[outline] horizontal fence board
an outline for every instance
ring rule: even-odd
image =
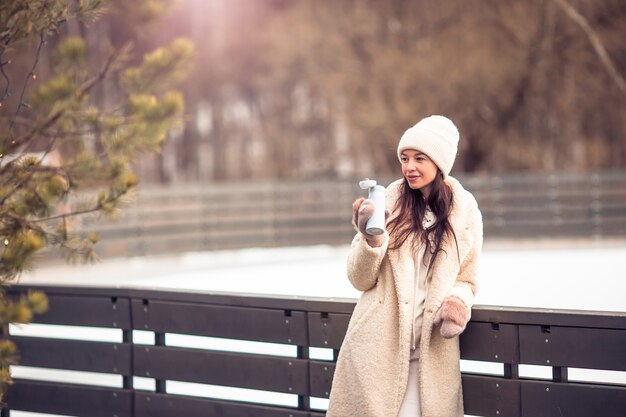
[[[254,417],[311,417],[310,412],[278,407],[274,407],[247,403],[223,401],[174,395],[137,392],[135,400],[135,417]]]
[[[514,238],[507,236],[502,229],[492,226],[485,228],[484,232],[489,233],[493,237],[498,237],[516,239],[532,239],[543,238],[550,239],[551,237],[558,236],[561,238],[569,238],[576,239],[582,229],[586,230],[590,237],[603,235],[607,237],[612,236],[618,237],[622,235],[622,231],[626,232],[626,226],[617,225],[617,227],[609,227],[609,225],[604,225],[595,226],[589,224],[581,227],[550,225],[541,226],[537,225],[529,226],[509,226],[508,230],[516,229],[517,232]]]
[[[308,312],[308,319],[309,346],[336,349],[340,348],[347,330],[351,316],[350,314],[325,313],[317,312]]]
[[[150,201],[138,200],[131,206],[132,210],[121,213],[119,219],[125,221],[129,221],[152,220],[164,219],[168,216],[180,214],[184,212],[189,213],[192,217],[214,219],[227,219],[234,220],[238,217],[249,217],[251,214],[266,219],[276,218],[275,214],[288,215],[298,215],[311,216],[316,211],[328,215],[351,211],[350,206],[346,208],[344,204],[352,202],[352,197],[341,200],[303,200],[297,195],[282,198],[271,195],[246,196],[244,200],[233,202],[216,197],[197,199],[195,195],[189,194],[174,202],[169,202],[163,198]],[[250,212],[250,200],[255,200],[255,210]],[[98,220],[90,219],[84,224],[91,224],[98,223]]]
[[[500,362],[512,364],[518,364],[520,359],[519,356],[517,326],[513,325],[491,323],[475,322],[470,322],[460,338],[461,356],[462,359],[482,361]]]
[[[126,289],[126,294],[142,304],[144,299],[153,302],[178,302],[188,304],[203,304],[213,306],[239,307],[288,312],[309,311],[325,311],[350,314],[354,309],[356,300],[352,298],[335,298],[331,299],[323,297],[293,296],[265,295],[246,293],[237,293],[198,291],[183,289],[151,290],[137,289]],[[99,293],[107,290],[106,288],[84,287],[80,291]],[[32,286],[44,291],[48,289],[52,290],[56,287],[46,286]],[[135,328],[141,330],[141,326],[135,324]]]
[[[256,355],[195,349],[154,346],[134,346],[134,375],[165,380],[171,380],[256,389],[295,394],[306,394],[308,389],[308,364],[306,360],[262,355]]]
[[[626,312],[610,311],[586,311],[582,310],[548,309],[520,307],[512,307],[481,305],[474,305],[472,309],[472,322],[482,322],[516,324],[528,324],[577,327],[583,327],[603,329],[621,329],[626,330]]]
[[[521,399],[519,381],[501,378],[467,374],[462,374],[462,384],[464,403],[464,410],[466,414],[488,417],[521,417],[520,411],[521,407]]]
[[[577,327],[543,326],[533,326],[523,325],[519,327],[520,337],[520,359],[522,363],[530,364],[598,369],[622,371],[626,371],[626,330],[581,328]]]
[[[333,228],[339,227],[348,230],[354,230],[350,222],[346,222],[346,216],[338,216],[322,217],[317,212],[314,216],[306,217],[292,215],[279,220],[265,220],[257,218],[245,219],[234,219],[230,222],[218,219],[213,221],[199,220],[195,221],[190,217],[181,222],[168,219],[158,223],[143,223],[139,225],[128,227],[124,225],[110,225],[94,227],[90,230],[97,231],[102,239],[121,239],[129,236],[138,238],[143,237],[156,236],[169,237],[202,235],[206,234],[210,236],[223,237],[242,235],[252,236],[276,233],[281,230],[290,233],[295,233],[299,230]]]
[[[134,324],[137,329],[159,332],[179,333],[206,336],[303,345],[307,345],[306,328],[306,316],[304,312],[278,309],[264,309],[218,305],[206,305],[149,300],[133,300],[133,316]]]
[[[592,416],[605,417],[623,417],[626,413],[626,387],[579,384],[569,384],[533,381],[521,381],[522,417],[529,417],[539,416],[544,417],[588,417]]]
[[[37,381],[22,379],[16,379],[14,385],[10,386],[5,401],[12,410],[43,413],[67,415],[79,417],[132,417],[132,400],[134,393],[130,390],[85,386],[52,382]]]
[[[331,386],[336,365],[332,362],[314,361],[310,361],[310,395],[314,397],[325,398],[329,397]]]
[[[19,364],[26,366],[95,372],[114,373],[125,375],[131,375],[131,346],[127,344],[56,339],[32,337],[11,336],[11,340],[16,343],[20,359]]]
[[[118,298],[115,296],[106,296],[100,297],[48,294],[49,308],[45,313],[34,316],[32,323],[103,327],[117,328],[128,330],[131,328],[130,317],[130,303],[128,299]],[[18,287],[13,286],[14,290],[9,292],[10,297],[16,297],[19,293]]]

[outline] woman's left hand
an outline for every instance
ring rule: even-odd
[[[461,299],[455,296],[449,296],[443,302],[435,317],[434,325],[441,324],[440,333],[444,338],[452,338],[461,334],[466,327],[469,317],[469,312],[466,306]]]

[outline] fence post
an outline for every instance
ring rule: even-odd
[[[165,333],[161,332],[155,332],[155,346],[165,346]],[[159,393],[166,393],[166,381],[164,380],[159,379],[155,379],[156,385],[156,392]]]
[[[309,375],[309,381],[307,381],[307,387],[308,387],[306,395],[298,395],[298,409],[303,410],[310,410],[310,377]],[[297,355],[298,359],[309,359],[309,353],[308,346],[297,346]],[[310,375],[310,372],[308,374]]]
[[[133,372],[132,339],[132,330],[123,330],[122,335],[122,344],[131,344],[131,354],[130,375],[123,376],[123,389],[133,389]],[[131,314],[129,308],[129,314],[133,315]],[[129,303],[131,302],[129,298]],[[132,324],[132,317],[131,322]]]

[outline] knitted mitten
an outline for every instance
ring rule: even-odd
[[[461,299],[455,296],[449,296],[444,301],[437,313],[435,319],[435,324],[441,324],[440,332],[443,338],[452,338],[458,336],[465,328],[469,319],[469,313],[468,309]]]

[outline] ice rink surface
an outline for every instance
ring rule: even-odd
[[[346,262],[349,246],[318,246],[305,247],[244,249],[230,251],[198,252],[167,256],[112,259],[91,265],[74,266],[62,265],[42,267],[21,277],[20,282],[32,284],[53,284],[87,286],[110,286],[164,289],[185,289],[215,292],[240,292],[244,293],[338,298],[358,298],[360,293],[351,286],[346,276]],[[626,311],[626,239],[606,241],[487,241],[484,246],[476,304],[610,311]]]

